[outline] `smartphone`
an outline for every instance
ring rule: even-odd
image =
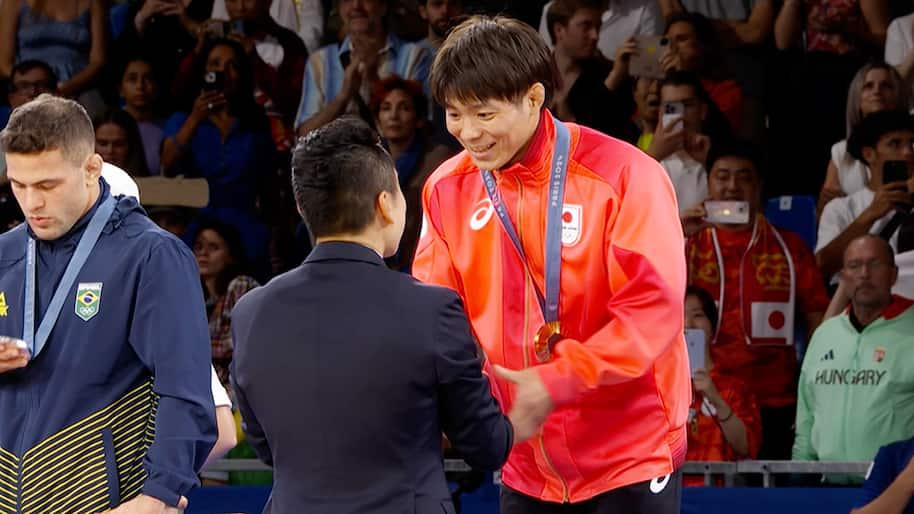
[[[0,336],[0,344],[13,344],[18,348],[22,350],[28,350],[28,346],[27,342],[21,339],[13,337],[7,336]]]
[[[907,181],[909,177],[908,170],[908,165],[906,161],[896,160],[892,160],[883,162],[883,184],[889,184],[895,182],[903,182]]]
[[[705,355],[706,347],[705,340],[706,336],[703,329],[693,329],[685,328],[685,339],[689,358],[690,368],[690,374],[694,375],[695,370],[705,368]]]
[[[642,77],[660,79],[664,78],[664,73],[660,63],[661,56],[669,45],[669,40],[666,36],[646,35],[637,35],[636,38],[637,51],[630,57],[629,70],[630,74],[635,77]]]
[[[704,205],[706,212],[705,220],[711,223],[718,224],[745,224],[749,222],[749,206],[748,202],[742,201],[706,201]]]
[[[214,71],[205,73],[202,88],[208,91],[221,91],[224,87],[224,75],[222,72]]]
[[[673,123],[677,124],[674,128],[681,130],[683,126],[683,122],[682,118],[685,108],[683,102],[667,102],[662,105],[662,116],[661,123],[663,127],[666,127]]]

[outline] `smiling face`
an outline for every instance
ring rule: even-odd
[[[898,101],[898,91],[896,91],[890,73],[887,69],[879,68],[873,68],[866,73],[860,94],[860,108],[861,112],[864,116],[871,113],[886,110],[896,109]]]
[[[498,100],[494,99],[461,101],[456,99],[447,102],[446,109],[448,130],[468,152],[474,163],[481,169],[495,170],[504,168],[520,160],[538,125],[545,96],[545,92],[542,85],[537,83],[516,101]]]
[[[373,33],[383,24],[383,18],[386,12],[386,2],[383,0],[339,0],[339,13],[348,34]]]

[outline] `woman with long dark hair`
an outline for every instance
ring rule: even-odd
[[[200,222],[193,246],[193,250],[200,272],[201,283],[203,287],[208,315],[213,359],[213,364],[222,383],[228,388],[228,368],[232,358],[232,350],[230,326],[231,320],[231,312],[236,302],[246,293],[259,285],[248,273],[244,249],[238,231],[230,225],[211,219],[205,219]]]
[[[447,147],[433,142],[428,136],[428,101],[419,82],[392,76],[377,84],[369,105],[376,125],[395,163],[400,185],[407,203],[406,225],[397,254],[386,261],[390,267],[408,272],[418,243],[422,217],[421,192],[427,179],[437,166],[454,153]]]
[[[109,108],[93,121],[96,135],[96,153],[102,156],[104,161],[120,168],[133,177],[149,176],[149,172],[142,141],[136,122],[128,113],[120,109]]]
[[[203,177],[209,182],[210,200],[202,214],[235,226],[241,233],[247,256],[257,271],[268,268],[269,233],[263,221],[262,207],[275,206],[273,180],[278,165],[268,123],[262,108],[254,101],[251,65],[243,47],[237,41],[217,38],[206,45],[195,63],[191,84],[186,93],[186,110],[172,115],[165,125],[161,164],[165,176]]]

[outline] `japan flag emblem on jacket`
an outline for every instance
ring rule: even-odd
[[[580,241],[582,232],[581,228],[582,206],[573,204],[564,204],[562,214],[562,244],[565,246],[572,246]]]

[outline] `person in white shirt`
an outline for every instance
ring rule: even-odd
[[[848,196],[833,199],[825,206],[819,223],[816,258],[823,276],[833,276],[842,266],[843,253],[850,241],[867,233],[879,234],[887,240],[899,255],[912,249],[899,247],[898,238],[901,226],[895,221],[896,213],[907,213],[912,208],[911,192],[914,181],[910,177],[914,167],[914,118],[907,114],[895,111],[882,111],[867,116],[854,128],[848,141],[848,150],[851,155],[867,164],[870,170],[870,180],[866,187]],[[884,164],[889,161],[901,161],[906,164],[908,181],[884,183]],[[914,291],[895,291],[906,296],[914,297]],[[904,275],[908,270],[904,270],[900,264],[900,270]]]
[[[677,116],[661,116],[647,153],[659,161],[669,175],[675,189],[679,210],[681,214],[704,201],[707,195],[707,173],[705,164],[711,143],[710,137],[703,133],[703,124],[708,114],[709,107],[706,94],[696,76],[688,72],[673,72],[660,84],[660,109],[662,114],[671,104],[682,104],[682,114]]]
[[[602,13],[602,21],[599,34],[598,48],[605,58],[612,59],[616,56],[618,48],[623,45],[628,38],[639,35],[658,35],[662,33],[664,28],[664,21],[661,15],[659,7],[655,1],[635,0],[609,0],[607,9]],[[553,43],[549,34],[547,19],[547,14],[553,2],[551,1],[544,5],[539,26],[539,32],[548,46],[552,49]]]
[[[890,22],[887,31],[884,54],[885,61],[896,69],[905,82],[913,84],[910,89],[914,89],[914,41],[914,13],[896,18]],[[909,107],[914,107],[914,104],[909,104]]]
[[[906,110],[908,101],[908,91],[898,73],[888,63],[870,62],[859,69],[849,86],[846,109],[846,125],[848,137],[854,127],[866,116],[874,112],[889,110]],[[831,159],[828,165],[826,177],[819,196],[818,211],[820,212],[831,199],[852,194],[864,188],[869,180],[869,170],[866,164],[847,153],[847,138],[835,143],[831,148]]]

